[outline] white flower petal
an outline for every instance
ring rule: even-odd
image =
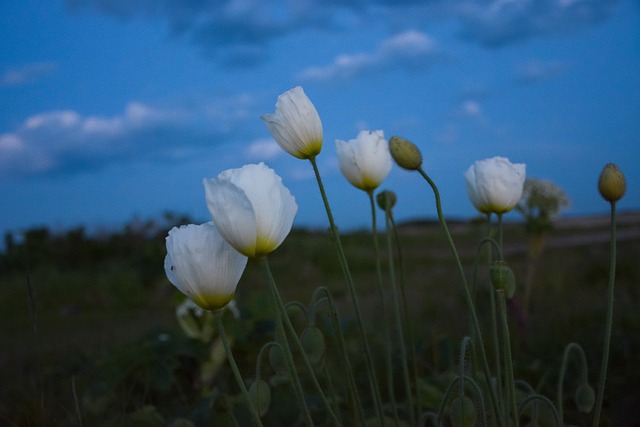
[[[261,117],[276,141],[286,152],[298,158],[307,159],[315,156],[320,153],[322,146],[323,131],[320,118],[315,108],[300,86],[296,86],[278,97],[275,114],[265,114]]]
[[[205,180],[208,207],[216,224],[227,241],[239,251],[247,256],[258,257],[266,255],[276,249],[284,240],[290,231],[298,208],[295,199],[283,184],[281,178],[264,163],[246,165],[241,168],[229,170],[222,173],[215,180]]]
[[[247,258],[236,251],[221,237],[213,223],[207,223],[200,225],[189,225],[171,229],[166,239],[167,254],[164,265],[166,274],[171,283],[194,302],[204,309],[213,310],[221,308],[227,304],[233,297],[237,284],[241,277],[247,262]]]
[[[250,201],[244,191],[235,184],[232,180],[234,170],[223,171],[217,178],[203,180],[205,191],[207,207],[220,233],[227,242],[239,252],[247,256],[254,256],[257,232],[256,214]]]
[[[523,187],[526,176],[526,164],[512,164],[507,158],[501,157],[494,158],[477,161],[464,173],[465,177],[467,192],[471,201],[480,212],[487,213],[496,213],[500,214],[508,212],[516,206],[522,195]]]
[[[341,171],[348,181],[357,188],[367,191],[371,191],[378,187],[387,176],[391,169],[392,165],[392,161],[387,142],[382,131],[360,131],[357,138],[349,141],[336,140],[336,149],[339,161]]]

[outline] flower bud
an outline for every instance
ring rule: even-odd
[[[317,365],[322,362],[325,351],[325,340],[322,331],[318,328],[314,326],[308,326],[302,333],[300,338],[302,346],[309,360],[312,365]]]
[[[577,407],[580,412],[585,413],[589,413],[593,409],[595,401],[595,393],[593,389],[589,384],[585,382],[580,385],[577,389],[574,398]]]
[[[624,196],[626,189],[626,183],[624,175],[620,169],[614,163],[608,163],[603,169],[599,177],[598,185],[598,189],[602,197],[609,202],[615,202]]]
[[[470,427],[476,425],[477,417],[475,405],[473,401],[468,396],[457,396],[452,402],[450,406],[450,414],[453,427]]]
[[[252,405],[256,408],[259,416],[262,417],[267,413],[270,405],[271,397],[271,390],[269,385],[265,380],[259,379],[252,383],[248,391],[250,400]]]
[[[376,197],[377,203],[381,210],[386,211],[387,209],[391,210],[395,205],[397,201],[397,198],[394,192],[389,190],[385,190],[379,193],[378,193]]]
[[[514,296],[516,286],[514,273],[504,260],[496,260],[490,268],[490,278],[493,285],[496,290],[503,289],[507,298],[510,299]]]
[[[416,170],[420,168],[423,160],[422,155],[418,147],[413,143],[403,138],[396,136],[392,136],[389,141],[389,147],[392,157],[397,164],[401,167],[408,170]]]

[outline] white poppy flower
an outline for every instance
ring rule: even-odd
[[[213,179],[204,179],[207,206],[220,233],[229,244],[244,255],[257,258],[265,256],[277,248],[290,232],[298,207],[293,196],[283,184],[281,178],[264,163],[246,165],[238,169],[231,169],[223,172]]]
[[[228,304],[232,299],[247,262],[247,257],[234,250],[222,237],[213,223],[209,222],[201,225],[187,225],[171,229],[166,239],[167,254],[164,263],[165,272],[170,282],[197,305],[205,310],[217,310]]]
[[[477,210],[483,213],[490,213],[503,214],[513,209],[519,202],[523,192],[523,188],[526,175],[526,164],[513,164],[505,157],[495,157],[488,159],[477,161],[464,173],[468,196]]]
[[[376,131],[360,131],[356,139],[348,141],[336,140],[336,148],[339,161],[340,170],[350,183],[356,187],[367,192],[373,190],[378,187],[387,176],[393,166],[388,143],[384,137],[383,131],[378,130]]]
[[[276,104],[276,114],[265,114],[260,116],[276,141],[286,152],[300,159],[308,159],[320,153],[322,147],[323,133],[322,124],[315,108],[300,86],[296,87],[280,95]]]

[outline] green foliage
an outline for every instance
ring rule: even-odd
[[[182,331],[174,314],[181,297],[165,278],[162,268],[165,235],[173,220],[138,222],[110,234],[92,235],[80,228],[57,234],[45,229],[28,230],[23,236],[5,235],[5,250],[0,256],[0,332],[2,353],[0,363],[0,424],[14,426],[80,426],[76,403],[84,426],[220,426],[251,423],[226,364],[207,381],[203,381],[202,368],[210,358],[210,345],[198,339],[189,339]],[[607,227],[598,223],[586,227],[561,222],[550,232],[547,249],[542,256],[527,324],[518,324],[520,288],[509,305],[516,376],[528,382],[545,395],[554,396],[558,366],[567,340],[581,343],[592,369],[600,360],[604,295],[608,271],[607,242],[598,238]],[[439,226],[428,222],[401,225],[399,232],[403,250],[408,294],[420,366],[420,404],[423,410],[436,411],[454,375],[457,347],[469,324],[457,285],[452,278],[454,269]],[[614,333],[606,397],[606,415],[620,426],[640,416],[636,385],[640,381],[636,356],[640,351],[639,278],[640,245],[636,237],[619,240]],[[269,260],[285,300],[299,300],[307,304],[316,286],[328,286],[336,299],[350,355],[362,354],[339,267],[332,250],[332,242],[324,231],[295,230]],[[257,266],[250,263],[236,293],[241,320],[226,316],[225,327],[233,342],[234,355],[250,387],[260,347],[274,338],[273,311],[265,282]],[[370,238],[366,233],[346,233],[343,243],[370,323],[368,329],[375,332],[378,327]],[[264,425],[294,425],[299,412],[286,376],[278,376],[265,355],[261,375],[271,389],[271,399]],[[315,324],[327,342],[321,367],[331,373],[338,391],[344,391],[342,368],[335,355],[335,333],[321,308]],[[486,224],[452,223],[450,227],[465,265],[472,265],[478,240],[486,233]],[[505,223],[505,251],[516,277],[522,276],[526,259],[526,236],[520,224]],[[567,371],[565,422],[585,426],[591,419],[579,411],[586,406],[574,403],[576,372]],[[487,283],[480,283],[476,295],[482,324],[489,319]],[[359,389],[367,388],[364,365],[356,356],[354,364]],[[620,222],[620,236],[637,226],[637,222]],[[301,334],[306,325],[294,316],[296,327]],[[310,395],[310,407],[321,408],[314,395]],[[340,409],[349,407],[345,400],[335,400]],[[72,378],[76,381],[77,403],[72,392]],[[540,410],[540,423],[549,415]]]

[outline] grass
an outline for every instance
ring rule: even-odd
[[[12,242],[0,259],[0,340],[0,424],[10,426],[68,426],[169,425],[188,418],[195,425],[223,425],[234,402],[236,387],[225,364],[211,382],[203,382],[200,369],[209,356],[209,346],[184,337],[173,314],[180,297],[166,279],[162,268],[167,224],[145,225],[98,237],[87,236],[80,228],[57,237],[45,230],[31,230],[20,243]],[[581,218],[561,221],[547,239],[547,244],[535,276],[530,316],[526,323],[520,322],[518,293],[510,305],[516,377],[528,380],[554,400],[555,382],[565,344],[577,341],[586,351],[591,385],[595,386],[601,357],[608,264],[607,224],[595,217],[588,222]],[[459,343],[468,330],[466,311],[452,259],[439,226],[429,221],[402,225],[400,232],[410,308],[427,403],[437,400],[456,362]],[[616,425],[634,425],[640,417],[640,399],[636,391],[640,376],[637,364],[640,351],[640,264],[639,216],[629,214],[620,220],[614,329],[603,421]],[[331,289],[338,304],[352,353],[358,353],[357,335],[350,319],[352,312],[333,244],[325,233],[296,229],[269,259],[274,275],[285,301],[298,300],[307,305],[315,288],[321,285]],[[241,322],[228,321],[236,358],[247,378],[253,377],[258,348],[273,338],[266,283],[258,264],[250,262],[238,287],[237,300],[245,319]],[[369,235],[360,231],[343,235],[343,242],[370,331],[376,332],[379,309]],[[518,279],[525,274],[528,237],[519,223],[506,223],[504,252]],[[463,222],[450,225],[469,278],[477,244],[487,225]],[[286,387],[274,387],[274,406],[266,420],[295,420],[296,408],[285,404],[291,397]],[[574,386],[571,366],[567,382],[565,418],[575,425],[588,425],[591,417],[577,413],[570,398]],[[483,325],[488,311],[485,272],[480,268],[478,302]],[[340,368],[327,359],[328,368]]]

